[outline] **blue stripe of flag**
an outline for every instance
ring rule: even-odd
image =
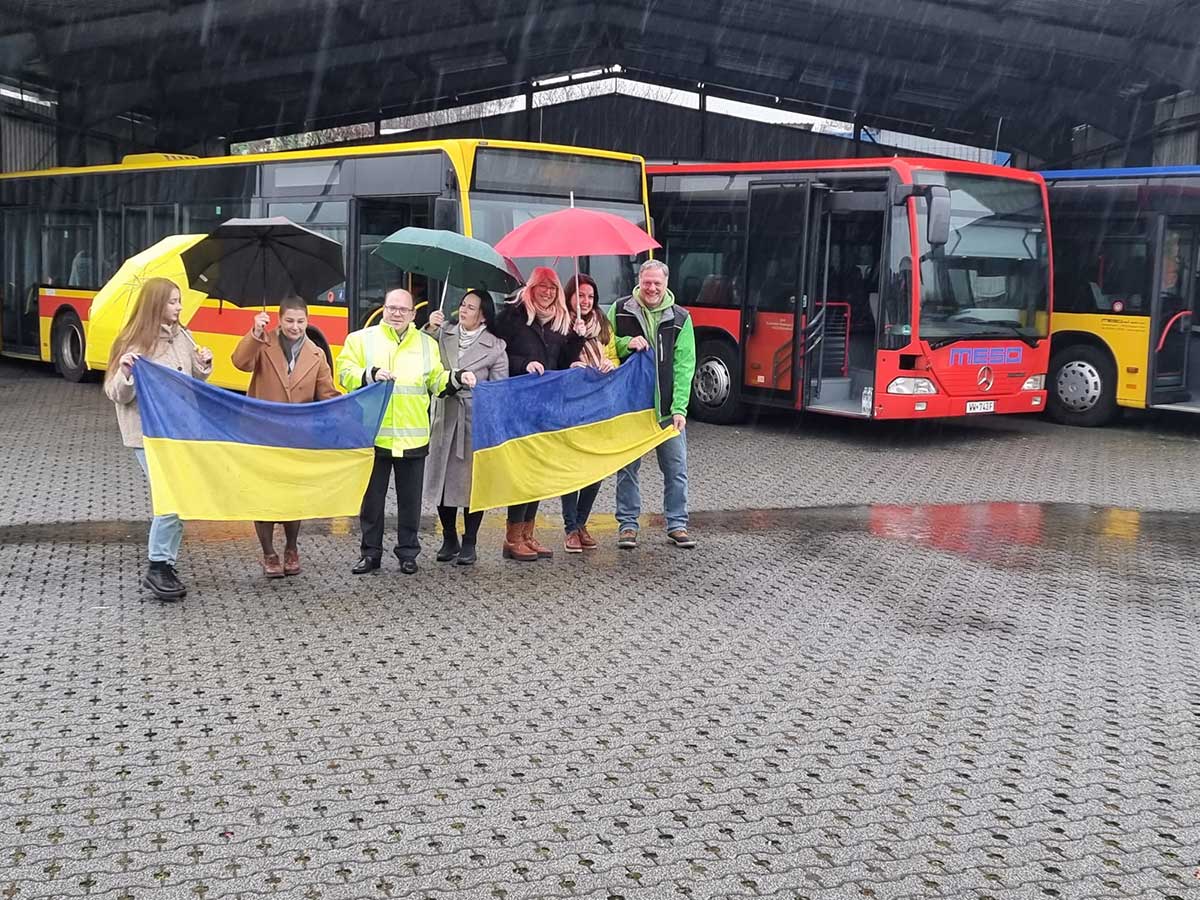
[[[133,370],[144,436],[151,438],[202,441],[217,441],[297,449],[351,449],[372,447],[392,392],[390,383],[380,383],[338,398],[312,403],[286,404],[255,399],[218,388],[166,367],[139,358]]]
[[[472,440],[475,450],[498,446],[508,441],[534,434],[558,431],[608,420],[625,414],[655,408],[655,375],[653,355],[647,352],[635,352],[613,373],[604,376],[594,369],[572,369],[546,373],[540,376],[528,375],[501,381],[480,383],[474,390]]]

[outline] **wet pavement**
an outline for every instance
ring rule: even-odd
[[[673,549],[649,526],[637,552],[616,551],[611,515],[597,515],[598,552],[529,565],[499,560],[499,516],[486,519],[480,564],[468,570],[424,560],[419,575],[406,579],[390,559],[376,576],[351,577],[358,536],[351,521],[312,523],[302,535],[306,572],[274,583],[255,573],[252,539],[244,526],[188,524],[181,572],[193,590],[182,604],[152,602],[137,585],[144,551],[144,501],[95,386],[71,386],[0,364],[5,473],[0,539],[0,897],[596,897],[981,898],[1195,896],[1200,858],[1200,623],[1194,572],[1200,546],[1194,479],[1179,477],[1200,446],[1190,424],[1078,433],[1031,420],[884,432],[779,417],[742,430],[697,428],[692,437],[696,551]],[[1064,474],[1108,468],[1104,483],[1059,484]],[[812,481],[831,469],[844,475],[823,489]],[[754,465],[717,466],[737,451]],[[904,478],[915,458],[930,471]]]

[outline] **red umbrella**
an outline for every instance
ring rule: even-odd
[[[494,247],[498,252],[509,257],[544,257],[630,255],[661,247],[647,232],[631,222],[615,214],[582,208],[572,207],[536,217],[519,226],[501,239]]]

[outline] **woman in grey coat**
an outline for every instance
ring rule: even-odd
[[[472,565],[476,560],[476,538],[484,512],[469,510],[472,467],[472,391],[468,389],[435,400],[431,428],[430,449],[426,467],[425,495],[436,498],[444,539],[436,558],[441,562],[457,561],[459,565]],[[492,332],[495,315],[494,303],[486,291],[472,290],[465,294],[459,308],[457,321],[442,324],[440,312],[431,315],[430,326],[442,325],[438,338],[443,365],[473,372],[479,382],[508,378],[508,359],[505,342]],[[457,530],[457,512],[461,506],[464,514],[464,531],[461,542]]]

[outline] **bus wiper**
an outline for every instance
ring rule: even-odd
[[[999,327],[1008,329],[1008,333],[1010,333],[1031,348],[1036,348],[1038,338],[1027,335],[1017,326],[1001,322],[994,322],[988,324],[993,327]],[[1006,334],[980,334],[976,336],[981,338],[1007,336]]]
[[[964,340],[972,340],[978,337],[978,335],[967,334],[965,335],[947,336],[933,339],[928,341],[930,348],[936,350]]]
[[[1003,337],[1008,337],[1010,333],[1031,348],[1035,348],[1038,338],[1029,336],[1022,332],[1018,326],[1009,325],[1005,323],[994,323],[988,323],[991,328],[1002,327],[1011,331],[998,333],[993,331],[988,331],[935,338],[928,341],[930,348],[936,350],[961,341],[972,340],[991,339]]]

